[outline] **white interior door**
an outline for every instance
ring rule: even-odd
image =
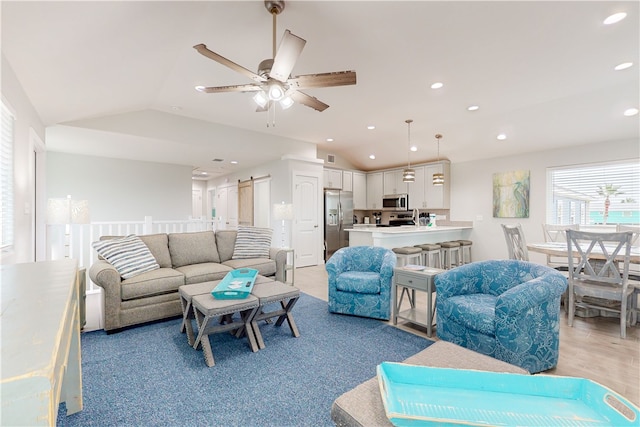
[[[216,195],[216,219],[217,229],[227,229],[226,225],[227,223],[227,202],[228,188],[224,187],[217,189]]]
[[[195,218],[200,218],[202,215],[202,190],[200,189],[192,189],[192,217]]]
[[[319,263],[322,243],[319,220],[320,216],[320,205],[319,184],[321,177],[319,176],[300,174],[294,174],[293,208],[294,212],[293,231],[292,235],[296,258],[296,267],[302,267],[316,265]]]

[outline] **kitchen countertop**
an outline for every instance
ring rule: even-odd
[[[364,223],[363,226],[344,230],[350,232],[377,233],[394,234],[421,233],[428,232],[449,231],[469,229],[473,229],[471,225],[467,226],[450,226],[446,225],[438,226],[421,226],[417,227],[413,225],[400,226],[396,227],[377,227],[374,225],[364,226]]]
[[[371,224],[366,228],[366,224],[354,224],[354,228],[346,229],[349,233],[349,246],[376,246],[385,247],[390,249],[405,246],[413,246],[417,244],[436,243],[444,241],[464,239],[470,239],[473,226],[473,221],[451,221],[435,226],[423,226],[407,225],[395,227],[377,227]]]

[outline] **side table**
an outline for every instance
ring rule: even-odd
[[[422,270],[417,270],[407,269],[403,267],[398,267],[394,269],[394,275],[392,289],[392,316],[393,324],[396,325],[399,318],[427,328],[427,334],[430,338],[432,334],[433,315],[432,296],[435,291],[434,284],[434,276],[446,270],[426,267]],[[427,305],[426,310],[421,310],[416,308],[415,299],[415,291],[427,292]],[[410,308],[403,311],[399,311],[406,293],[410,303]],[[398,288],[402,288],[400,297],[398,297]]]

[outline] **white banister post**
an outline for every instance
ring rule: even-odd
[[[153,232],[153,223],[152,216],[145,216],[144,219],[143,234],[152,234]]]

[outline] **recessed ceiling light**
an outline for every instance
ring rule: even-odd
[[[231,160],[230,163],[233,164],[238,164],[238,161],[234,160]]]
[[[602,22],[606,25],[608,25],[616,23],[626,18],[627,14],[623,12],[619,12],[621,13],[616,13],[611,15]]]
[[[375,129],[375,126],[373,125],[370,125],[366,127],[368,128],[366,129],[373,130]]]
[[[205,90],[205,86],[197,85],[199,86],[195,86],[195,90],[200,91],[198,92],[203,92]]]
[[[633,64],[632,62],[626,62],[624,63],[618,64],[618,65],[614,67],[614,70],[618,71],[630,68]]]
[[[479,106],[475,105],[471,105],[466,109],[469,111],[477,111],[479,108]]]
[[[368,156],[370,157],[369,158],[373,160],[377,157],[373,154],[372,154]]]
[[[416,152],[417,151],[417,147],[415,146],[411,146],[410,149],[412,152]]]
[[[443,83],[439,82],[435,82],[437,83],[433,83],[431,86],[432,89],[438,89],[443,87],[444,86]]]
[[[178,106],[171,106],[171,109],[174,111],[180,111],[182,108]]]
[[[326,142],[332,142],[335,140],[332,138],[328,138],[327,137]]]
[[[497,137],[498,140],[505,140],[507,138],[506,134],[502,133],[500,134],[498,134]]]
[[[623,114],[628,117],[636,115],[640,112],[639,111],[637,108],[630,108],[626,110],[625,110]]]

